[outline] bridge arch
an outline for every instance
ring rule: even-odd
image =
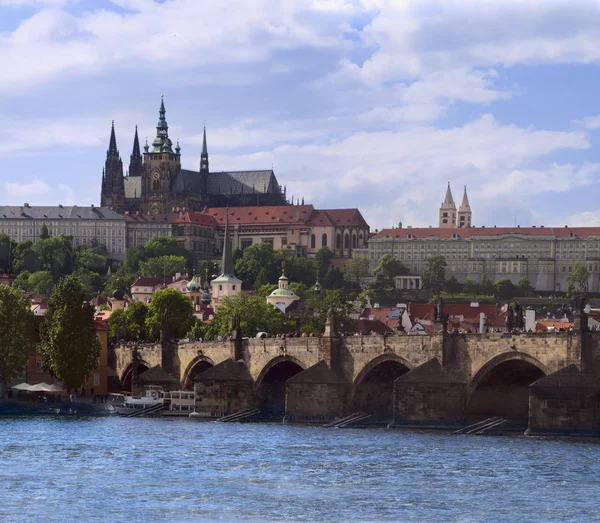
[[[261,416],[266,418],[281,419],[285,416],[285,404],[286,388],[285,384],[288,379],[305,370],[305,366],[299,359],[289,356],[278,356],[267,363],[260,373],[255,383],[255,391],[257,408],[261,411]]]
[[[529,385],[548,374],[549,372],[546,366],[534,357],[525,353],[516,351],[501,354],[491,359],[475,374],[467,390],[466,407],[466,416],[473,419],[486,416],[496,416],[505,417],[516,424],[525,424],[528,416],[529,402]]]
[[[354,411],[364,411],[372,416],[372,421],[391,422],[393,415],[394,383],[397,378],[410,371],[413,367],[411,363],[395,353],[385,353],[375,358],[365,365],[354,381],[352,389],[352,406]]]
[[[183,378],[181,382],[184,390],[193,390],[194,386],[194,380],[196,376],[214,366],[213,360],[203,355],[199,355],[190,362],[183,375]]]
[[[130,363],[126,368],[122,375],[120,380],[121,386],[123,391],[132,391],[132,381],[133,367],[133,363]],[[138,373],[140,374],[144,372],[150,368],[150,365],[145,361],[143,360],[138,362]]]

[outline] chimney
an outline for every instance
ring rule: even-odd
[[[20,209],[20,215],[23,216],[24,214],[24,207],[21,206]]]
[[[24,203],[24,207],[29,208],[30,206],[30,204],[28,203]]]

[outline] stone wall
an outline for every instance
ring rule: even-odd
[[[286,397],[285,416],[287,420],[299,422],[326,422],[342,417],[347,411],[349,396],[349,384],[337,383],[295,383],[287,382],[286,387]]]
[[[195,412],[198,417],[217,418],[252,408],[254,396],[253,382],[243,381],[202,380],[204,381],[197,381],[194,386],[195,394]]]

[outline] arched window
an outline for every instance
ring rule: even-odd
[[[338,233],[336,237],[336,248],[341,250],[342,244],[341,234]]]
[[[158,179],[153,179],[152,182],[152,190],[159,190],[160,184]]]
[[[352,246],[353,248],[357,248],[357,237],[355,233],[353,233],[352,240]]]
[[[312,234],[311,237],[311,248],[314,249],[316,245],[316,238],[314,234]]]
[[[344,236],[344,249],[349,249],[350,245],[350,238],[348,233],[345,233]]]
[[[327,246],[327,234],[323,233],[325,234],[322,234],[322,246]]]

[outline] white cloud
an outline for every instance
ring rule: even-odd
[[[27,181],[22,183],[8,182],[4,183],[4,193],[0,198],[0,204],[17,205],[21,205],[25,202],[35,205],[56,205],[59,203],[66,205],[72,205],[76,203],[73,189],[67,184],[59,183],[55,188],[38,177],[34,177],[31,181]]]
[[[589,130],[596,130],[600,129],[600,115],[596,115],[580,119],[575,121],[576,124],[581,126]]]
[[[12,182],[5,182],[4,186],[6,194],[9,198],[16,198],[21,199],[24,197],[38,197],[43,195],[51,190],[50,186],[38,178],[34,178],[31,182],[26,182],[21,184]]]
[[[567,216],[566,223],[573,227],[600,227],[600,211],[584,211],[584,212]]]

